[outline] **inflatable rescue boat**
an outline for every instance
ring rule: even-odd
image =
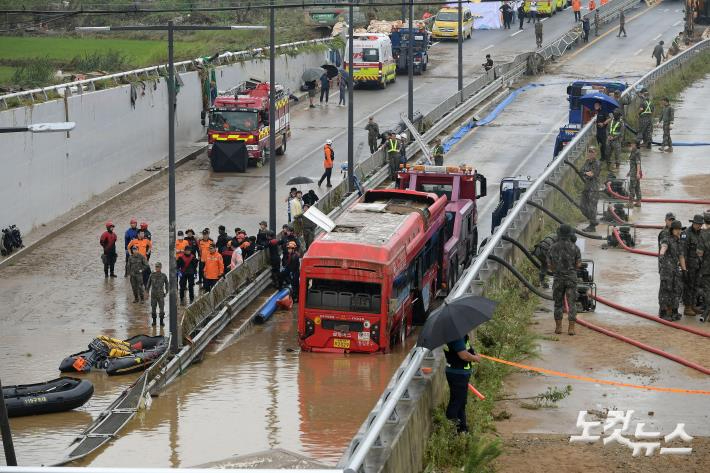
[[[9,417],[16,417],[61,412],[78,408],[87,402],[92,396],[94,392],[94,386],[90,381],[67,377],[63,377],[42,383],[25,385],[3,386],[2,391],[3,398],[6,404]]]

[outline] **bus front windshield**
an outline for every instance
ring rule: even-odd
[[[322,309],[340,311],[380,314],[382,284],[326,279],[309,278],[307,282],[307,288],[306,309]]]
[[[219,111],[213,111],[210,115],[210,121],[209,128],[213,130],[224,131],[250,132],[256,130],[258,126],[258,117],[256,112],[244,111]]]

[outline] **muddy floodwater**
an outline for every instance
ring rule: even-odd
[[[321,462],[334,464],[372,408],[406,353],[402,348],[390,354],[350,355],[301,353],[297,343],[295,312],[278,312],[267,324],[255,327],[241,338],[234,340],[229,329],[209,347],[203,361],[193,366],[159,397],[153,399],[150,409],[139,414],[108,447],[82,461],[81,466],[185,467],[222,459],[237,454],[245,454],[276,448],[282,448],[306,455]],[[19,462],[26,465],[47,464],[59,460],[73,437],[101,411],[133,378],[108,378],[102,373],[94,373],[87,376],[97,384],[97,396],[79,411],[54,415],[12,419]]]

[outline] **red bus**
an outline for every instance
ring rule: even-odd
[[[388,189],[368,191],[336,220],[334,229],[315,240],[301,261],[298,328],[301,349],[308,351],[331,352],[369,352],[388,351],[395,344],[404,342],[414,322],[423,322],[438,288],[442,254],[447,197],[418,191]]]

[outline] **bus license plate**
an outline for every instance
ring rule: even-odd
[[[350,347],[350,339],[334,339],[333,342],[333,347],[336,348],[349,349]]]

